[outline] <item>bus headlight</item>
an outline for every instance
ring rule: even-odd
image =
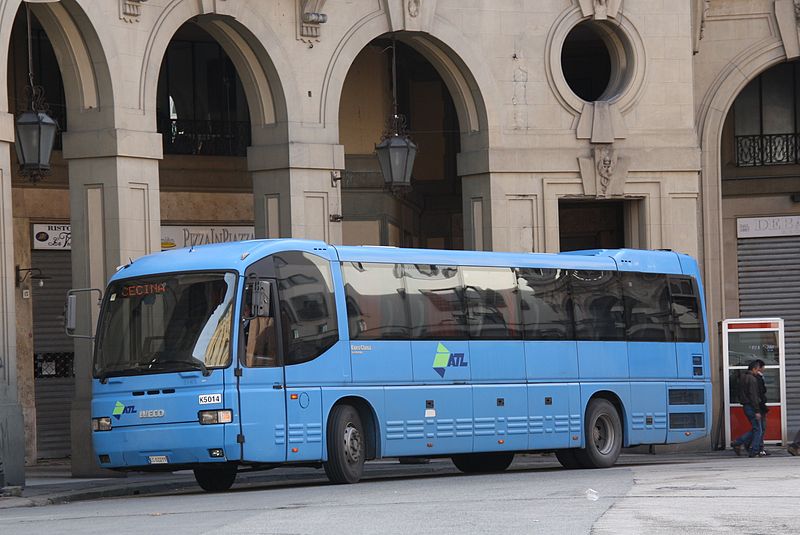
[[[206,410],[198,412],[198,417],[199,423],[203,425],[232,423],[232,410],[228,409],[223,409],[221,410]]]
[[[92,431],[96,432],[101,431],[110,431],[112,428],[112,422],[110,417],[100,417],[98,418],[92,418]]]

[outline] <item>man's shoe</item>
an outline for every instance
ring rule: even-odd
[[[756,458],[760,457],[760,452],[750,452],[748,455],[749,458]]]
[[[737,456],[741,456],[742,452],[742,445],[740,444],[736,444],[732,442],[730,446],[734,452]]]
[[[797,443],[793,443],[788,446],[787,450],[791,455],[796,456],[800,453],[800,447]]]
[[[762,450],[758,452],[758,456],[761,457],[765,457],[771,455],[766,450]]]

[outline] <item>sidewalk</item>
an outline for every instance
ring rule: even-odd
[[[26,486],[22,489],[10,487],[5,488],[5,496],[0,495],[0,509],[45,505],[110,497],[153,493],[184,489],[196,484],[191,470],[173,473],[130,473],[125,477],[97,478],[72,478],[69,459],[63,460],[45,461],[33,466],[26,467]]]
[[[72,477],[69,459],[48,461],[26,468],[26,485],[24,489],[6,488],[6,496],[0,495],[0,510],[9,508],[38,506],[123,496],[201,492],[190,470],[171,473],[152,473],[132,472],[123,477],[81,479]],[[239,473],[234,487],[295,484],[326,484],[324,470],[312,468],[282,467],[266,471]],[[436,475],[458,472],[448,459],[434,459],[428,464],[400,464],[395,458],[367,463],[364,477],[394,477]],[[639,453],[623,453],[618,461],[617,466],[645,464],[705,462],[734,457],[731,450],[708,452],[643,454]],[[555,468],[560,466],[552,454],[517,455],[512,468],[521,469]],[[766,448],[775,457],[790,456],[783,447]],[[769,462],[769,458],[761,459],[745,459],[741,462]]]

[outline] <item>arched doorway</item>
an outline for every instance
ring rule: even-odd
[[[456,158],[461,149],[461,127],[455,103],[446,83],[435,66],[413,46],[402,41],[403,34],[394,34],[401,39],[393,41],[391,35],[382,36],[369,43],[356,57],[344,82],[339,111],[340,142],[345,148],[345,170],[342,181],[343,240],[345,244],[365,244],[431,248],[460,249],[464,247],[463,209],[461,180],[458,174]],[[392,105],[391,45],[396,42],[398,112],[406,117],[407,132],[419,148],[412,174],[411,190],[402,192],[393,192],[385,188],[374,149],[386,128]]]
[[[14,200],[13,207],[16,325],[16,348],[19,396],[25,420],[25,451],[28,463],[35,463],[38,459],[68,457],[70,453],[70,411],[74,390],[74,345],[61,329],[63,298],[72,281],[71,254],[69,243],[69,174],[62,150],[62,134],[68,127],[68,110],[64,83],[54,47],[42,22],[31,12],[31,46],[34,83],[43,88],[49,115],[59,123],[59,129],[51,159],[51,171],[42,181],[34,183],[20,173],[15,151],[11,153],[11,192]],[[22,5],[14,19],[9,47],[7,89],[9,97],[9,111],[15,116],[28,108],[28,52],[26,10]]]
[[[161,226],[161,249],[167,249],[253,236],[253,184],[247,168],[247,149],[251,144],[251,119],[245,88],[233,61],[221,44],[199,24],[189,21],[180,26],[171,39],[162,60],[156,95],[156,116],[157,128],[162,137],[163,159],[159,161],[159,181],[162,203]]]
[[[779,404],[785,391],[785,416],[778,405],[772,405],[767,415],[766,440],[781,440],[782,419],[786,420],[789,438],[800,428],[800,335],[800,271],[796,268],[800,262],[800,96],[800,61],[796,60],[777,64],[752,77],[737,94],[725,117],[719,146],[723,258],[722,265],[725,300],[724,318],[780,317],[785,321],[785,354],[780,356],[785,367],[786,384],[782,386],[777,351],[760,343],[747,346],[743,362],[759,357],[767,362],[764,375],[767,385],[768,403]]]

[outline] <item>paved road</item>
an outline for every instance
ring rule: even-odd
[[[51,506],[0,511],[0,534],[65,533],[97,534],[152,533],[268,534],[323,533],[371,534],[452,533],[567,533],[571,534],[668,533],[800,533],[800,516],[796,511],[800,474],[800,459],[777,455],[764,459],[713,457],[630,456],[619,466],[605,470],[564,470],[545,458],[520,458],[504,475],[466,476],[456,473],[447,460],[418,467],[381,464],[371,466],[367,479],[358,485],[338,486],[326,484],[318,472],[306,471],[306,478],[286,480],[277,472],[272,481],[240,484],[231,492],[213,495],[189,490],[175,495],[110,499]],[[745,510],[752,502],[754,514]]]

